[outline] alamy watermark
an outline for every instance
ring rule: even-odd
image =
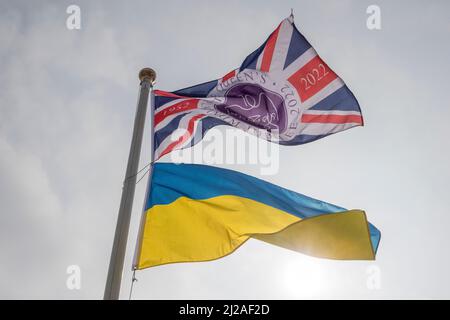
[[[366,272],[367,275],[366,284],[367,289],[372,290],[380,290],[381,288],[381,270],[379,266],[375,265],[372,265],[367,267]]]
[[[66,272],[68,276],[66,280],[66,287],[70,290],[80,290],[81,288],[81,268],[77,265],[69,265],[66,270]]]
[[[366,12],[366,13],[370,15],[368,16],[366,21],[366,25],[369,30],[381,30],[381,10],[379,6],[377,5],[371,5],[367,7]]]
[[[258,133],[251,135],[232,127],[213,128],[212,127],[202,139],[202,122],[199,123],[198,133],[189,146],[195,145],[197,147],[172,151],[170,154],[171,161],[175,163],[189,163],[196,162],[211,165],[229,164],[252,165],[258,165],[261,175],[275,175],[279,172],[280,146],[277,142],[271,142],[258,137]],[[187,131],[183,129],[177,129],[171,136],[171,141],[178,141]]]
[[[66,25],[67,29],[72,30],[80,30],[81,28],[81,10],[79,6],[77,5],[72,4],[67,7],[66,12],[69,15],[66,20]]]

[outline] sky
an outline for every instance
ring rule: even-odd
[[[128,154],[139,85],[137,75],[142,67],[151,67],[157,71],[157,88],[170,91],[218,78],[240,65],[244,58],[261,44],[275,27],[294,10],[296,25],[335,72],[343,78],[360,102],[366,125],[304,145],[280,148],[278,174],[261,177],[267,181],[340,206],[365,210],[371,222],[381,230],[382,238],[376,261],[333,261],[314,258],[251,239],[233,254],[212,262],[174,264],[138,271],[132,299],[382,299],[413,299],[450,298],[449,179],[450,93],[448,85],[450,42],[449,2],[445,1],[324,1],[42,1],[0,1],[0,264],[0,299],[102,299]],[[131,264],[146,186],[146,176],[137,186],[130,230],[121,298],[128,298],[131,280]],[[81,30],[68,30],[66,8],[73,3],[81,8]],[[369,30],[366,25],[368,5],[378,5],[381,10],[381,30]],[[77,265],[81,273],[80,288],[69,288],[67,267]],[[228,165],[222,166],[260,177],[258,165]],[[141,155],[140,168],[149,162],[149,129],[147,125]]]

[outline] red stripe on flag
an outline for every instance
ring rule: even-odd
[[[188,100],[182,101],[177,103],[158,112],[154,115],[155,126],[168,117],[174,114],[185,111],[190,110],[196,109],[198,106],[199,99],[190,99]]]
[[[160,96],[170,97],[181,98],[186,98],[186,97],[174,94],[173,93],[160,90],[155,90],[153,91],[155,95]]]
[[[223,75],[222,82],[223,82],[235,76],[236,72],[236,70],[233,70],[231,71],[224,76]]]
[[[263,54],[261,65],[261,71],[265,72],[269,72],[275,46],[279,31],[280,30],[281,24],[280,24],[276,30],[271,34],[264,49]]]
[[[306,101],[308,99],[313,96],[325,87],[330,83],[338,77],[319,56],[316,56],[307,63],[300,69],[291,76],[288,80],[296,89],[299,95],[302,102]]]
[[[333,123],[337,124],[352,123],[362,124],[363,122],[362,116],[358,115],[323,115],[307,114],[303,114],[301,118],[301,122],[308,123]]]
[[[173,142],[161,153],[160,157],[164,156],[164,155],[169,153],[180,144],[184,143],[193,133],[194,126],[196,121],[201,118],[206,116],[204,114],[200,114],[192,117],[189,121],[188,125],[187,132],[180,137],[177,141]]]

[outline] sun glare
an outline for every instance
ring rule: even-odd
[[[286,267],[284,268],[283,281],[286,291],[290,298],[301,298],[305,299],[312,298],[319,298],[323,290],[325,284],[324,281],[324,273],[319,261],[314,258],[304,256],[294,262],[286,263]]]

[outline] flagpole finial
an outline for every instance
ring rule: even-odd
[[[156,73],[153,69],[149,68],[143,68],[139,73],[139,78],[141,82],[146,81],[153,85],[156,79]]]
[[[291,21],[292,23],[294,19],[294,17],[293,8],[291,8],[291,12],[289,17]]]

